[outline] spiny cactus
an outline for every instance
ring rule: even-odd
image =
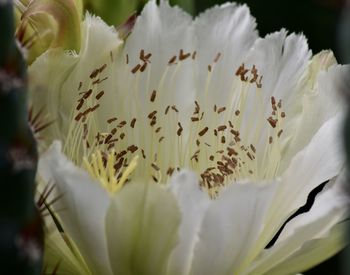
[[[35,181],[35,175],[38,157],[34,137],[27,122],[26,99],[26,74],[25,63],[14,38],[14,23],[12,1],[8,0],[0,0],[0,128],[0,248],[1,274],[40,274],[42,262],[42,249],[43,245],[41,221],[34,203]]]

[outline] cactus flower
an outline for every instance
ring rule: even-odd
[[[259,39],[254,19],[245,5],[225,4],[208,10],[193,20],[188,14],[164,1],[158,5],[151,0],[137,19],[133,30],[124,42],[113,27],[109,27],[99,18],[87,14],[81,25],[81,48],[79,52],[68,52],[61,48],[50,49],[36,59],[29,69],[32,106],[54,124],[41,132],[42,145],[54,144],[42,155],[39,167],[41,179],[56,185],[59,198],[52,206],[54,212],[50,216],[46,261],[47,267],[66,274],[290,274],[303,271],[330,257],[345,246],[342,231],[347,215],[348,199],[342,189],[344,160],[339,133],[345,106],[338,94],[344,84],[348,67],[337,64],[332,52],[325,51],[313,56],[303,35],[281,30]]]

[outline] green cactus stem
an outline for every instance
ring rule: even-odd
[[[41,274],[43,238],[40,218],[34,203],[35,177],[37,162],[37,154],[35,140],[27,121],[26,100],[26,72],[24,60],[14,38],[14,22],[12,1],[6,0],[0,0],[0,119],[0,184],[1,188],[0,197],[0,257],[2,274]]]

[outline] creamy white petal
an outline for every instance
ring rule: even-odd
[[[136,274],[163,275],[166,270],[169,256],[178,239],[178,229],[180,222],[180,213],[175,199],[170,191],[163,189],[155,184],[135,183],[129,183],[121,191],[116,194],[108,210],[106,220],[106,230],[107,234],[109,258],[112,266],[113,273],[127,275]]]
[[[235,3],[227,3],[220,6],[216,6],[207,10],[196,18],[193,24],[195,35],[195,44],[198,75],[197,92],[199,101],[202,105],[205,101],[221,106],[227,104],[228,98],[231,98],[233,80],[235,79],[234,74],[235,70],[240,66],[244,58],[258,36],[255,19],[250,14],[249,8],[245,5],[238,5]],[[212,66],[212,73],[208,73],[208,65]],[[205,90],[212,91],[206,95]],[[210,79],[209,83],[206,82]]]
[[[342,91],[341,86],[348,82],[349,66],[333,65],[335,61],[332,52],[322,52],[314,57],[311,62],[308,78],[309,80],[307,87],[305,88],[301,99],[294,107],[297,111],[296,115],[290,120],[286,124],[284,131],[287,137],[293,137],[289,140],[286,140],[285,148],[280,170],[283,171],[287,168],[292,157],[300,150],[309,143],[312,137],[317,131],[323,123],[338,113],[343,112],[346,102],[339,91]]]
[[[211,200],[206,192],[202,190],[200,190],[198,177],[194,173],[187,171],[183,171],[171,178],[170,189],[174,194],[177,200],[181,213],[182,219],[179,231],[179,242],[173,251],[170,257],[167,274],[170,275],[184,274],[189,274],[193,256],[194,248],[198,240],[198,235],[205,212],[210,205]]]
[[[340,114],[326,121],[313,137],[308,145],[293,158],[290,165],[286,171],[282,176],[281,183],[278,190],[271,209],[271,218],[270,222],[278,226],[276,223],[281,217],[287,216],[294,211],[304,203],[310,191],[320,184],[337,176],[340,172],[344,164],[344,158],[342,145],[342,141],[339,137],[341,136],[341,127],[343,120],[343,114]],[[274,218],[278,219],[273,222]]]
[[[253,265],[252,274],[273,274],[279,270],[280,274],[290,274],[294,272],[301,271],[318,263],[339,251],[345,245],[344,240],[341,240],[341,232],[337,224],[343,221],[346,217],[348,213],[349,199],[344,189],[344,176],[334,181],[329,183],[329,187],[317,196],[313,206],[309,211],[296,217],[287,224],[275,244],[264,252],[258,261]],[[315,258],[296,262],[303,254],[304,251],[310,258],[312,254]]]
[[[193,103],[194,93],[194,81],[193,62],[191,57],[179,62],[180,52],[181,48],[184,54],[193,51],[193,33],[191,25],[192,19],[190,15],[186,13],[178,7],[170,7],[168,1],[161,1],[157,6],[156,1],[152,0],[147,3],[137,20],[132,32],[125,43],[125,47],[123,51],[122,62],[124,71],[119,72],[123,78],[123,82],[120,87],[124,96],[127,88],[137,95],[141,104],[137,107],[146,114],[152,110],[144,110],[145,106],[144,102],[148,102],[153,89],[157,91],[157,100],[163,102],[163,109],[168,105],[177,105],[182,111],[186,110],[187,104]],[[142,73],[140,69],[134,74],[130,72],[135,66],[144,64],[140,57],[141,50],[144,50],[144,56],[151,54],[146,68]],[[167,65],[174,55],[176,59],[172,65]],[[126,57],[128,61],[126,66]]]
[[[62,221],[64,229],[76,244],[89,267],[92,271],[98,274],[111,274],[107,251],[105,229],[105,217],[110,200],[105,190],[100,187],[99,183],[92,179],[87,173],[70,162],[61,152],[61,144],[55,141],[48,151],[40,158],[38,171],[40,176],[47,182],[56,184],[58,194],[62,196],[55,204],[57,210]]]
[[[307,270],[316,265],[322,262],[336,254],[341,249],[346,246],[347,242],[344,238],[345,237],[344,233],[348,225],[348,222],[344,222],[346,223],[337,224],[330,230],[329,235],[326,235],[322,238],[312,240],[306,243],[287,260],[280,265],[271,270],[268,271],[266,275],[278,275],[282,274],[282,270],[286,274],[291,274],[298,271],[303,271]]]
[[[254,64],[262,78],[262,86],[260,90],[256,90],[256,85],[252,85],[247,91],[247,102],[242,124],[242,129],[248,128],[259,128],[259,124],[265,126],[261,128],[260,134],[250,130],[244,138],[249,142],[255,141],[257,134],[260,139],[256,142],[256,146],[263,149],[268,142],[269,136],[276,137],[275,130],[269,126],[266,120],[271,114],[272,110],[271,105],[271,96],[275,97],[276,101],[282,100],[282,109],[287,115],[283,123],[287,123],[288,119],[295,114],[294,105],[300,98],[300,91],[306,81],[303,77],[307,69],[308,63],[311,56],[311,52],[308,48],[307,39],[302,35],[297,35],[293,33],[288,35],[286,29],[270,34],[263,38],[257,39],[250,52],[244,61],[247,68],[251,68]],[[259,102],[257,106],[255,102]]]
[[[275,190],[275,184],[268,184],[263,186],[247,183],[243,184],[235,183],[226,188],[213,203],[206,213],[203,221],[199,235],[199,241],[195,247],[195,251],[191,274],[231,274],[236,273],[245,257],[253,247],[263,226],[263,222],[272,197]]]
[[[100,18],[86,14],[85,20],[82,23],[82,44],[80,53],[70,52],[66,52],[59,48],[47,51],[42,55],[29,67],[28,71],[30,79],[31,100],[36,112],[44,107],[44,113],[48,114],[50,120],[55,120],[55,123],[49,127],[45,136],[48,140],[58,138],[64,141],[67,137],[68,130],[71,123],[73,110],[75,109],[77,100],[81,97],[80,93],[91,88],[97,89],[96,84],[91,83],[97,79],[88,78],[94,70],[106,64],[110,65],[111,61],[111,55],[116,55],[122,42],[113,28],[107,26]],[[98,85],[98,89],[105,90],[112,90],[114,79],[110,77],[106,81],[102,82]],[[115,106],[112,100],[103,103],[109,107]],[[105,119],[105,113],[102,109],[97,116]],[[100,74],[101,79],[105,76],[106,72],[109,68]]]

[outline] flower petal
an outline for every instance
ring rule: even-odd
[[[105,233],[105,217],[110,200],[106,192],[100,187],[99,183],[90,178],[86,172],[78,168],[65,157],[61,152],[61,144],[55,141],[50,148],[41,158],[39,162],[39,175],[47,182],[52,182],[56,184],[58,193],[62,198],[55,203],[55,207],[59,210],[59,215],[62,221],[64,229],[76,244],[79,250],[92,271],[97,274],[111,274],[108,258]]]
[[[287,168],[293,156],[308,144],[313,136],[322,125],[326,121],[337,114],[345,110],[345,103],[339,91],[342,90],[341,86],[348,81],[349,66],[334,65],[330,67],[335,61],[332,53],[326,52],[322,52],[314,57],[311,62],[309,76],[309,82],[303,93],[302,98],[299,104],[295,104],[296,114],[289,120],[284,129],[285,136],[293,138],[283,145],[288,146],[284,151],[284,155],[281,164],[280,170],[283,171]]]
[[[337,179],[327,184],[331,185],[327,189],[317,196],[314,204],[309,212],[301,214],[289,222],[280,236],[276,244],[264,252],[253,269],[252,274],[275,274],[282,274],[280,273],[290,274],[307,269],[338,252],[345,244],[343,240],[339,223],[346,219],[347,211],[350,201],[344,189],[344,177],[337,177]],[[308,258],[300,261],[300,257],[304,257],[308,254]],[[329,247],[329,249],[321,249]]]
[[[115,195],[108,210],[106,220],[106,227],[109,257],[114,274],[147,274],[151,275],[164,274],[170,254],[175,245],[178,238],[178,229],[180,222],[180,214],[175,200],[172,194],[168,191],[164,190],[155,184],[131,183],[125,186],[122,190]]]
[[[168,1],[160,1],[159,7],[154,0],[147,3],[141,14],[137,19],[134,28],[126,42],[122,58],[124,68],[126,56],[127,60],[128,78],[124,77],[124,89],[120,89],[125,97],[125,89],[135,87],[138,82],[137,88],[142,88],[136,93],[141,103],[149,101],[149,96],[153,89],[158,91],[157,100],[163,102],[164,109],[168,105],[178,105],[181,109],[185,110],[188,104],[193,103],[194,93],[194,76],[193,63],[191,58],[180,61],[180,50],[183,49],[183,54],[192,53],[193,47],[193,34],[191,26],[192,20],[191,16],[177,7],[170,7]],[[139,64],[143,66],[144,62],[141,57],[141,50],[144,50],[144,55],[152,54],[148,60],[147,65],[144,71],[138,70],[134,73],[129,72]],[[176,55],[176,59],[170,66],[169,61]],[[143,109],[145,104],[140,104],[140,108]]]
[[[60,48],[47,51],[42,55],[30,66],[28,71],[30,80],[30,86],[32,105],[38,109],[45,108],[45,113],[48,113],[50,120],[55,120],[55,122],[44,135],[49,142],[54,139],[58,139],[65,141],[67,137],[67,133],[73,119],[72,113],[77,104],[77,100],[82,96],[78,94],[84,92],[91,88],[109,91],[113,91],[114,79],[111,77],[97,85],[91,83],[96,80],[89,77],[93,71],[105,64],[111,65],[111,55],[116,55],[122,43],[115,29],[109,27],[99,18],[86,14],[85,20],[82,24],[82,44],[80,53],[67,52]],[[103,103],[106,109],[111,108],[116,105],[113,100],[105,100]],[[106,111],[102,110],[98,113],[98,118],[105,123]],[[102,80],[105,75],[112,66],[108,66],[103,72]]]
[[[183,171],[173,177],[170,183],[170,188],[176,197],[182,214],[182,221],[179,229],[180,239],[178,244],[173,251],[170,258],[167,274],[171,275],[184,274],[189,274],[193,256],[195,244],[198,240],[198,235],[203,217],[211,201],[208,195],[200,189],[198,177],[193,173],[188,171]]]
[[[234,3],[227,3],[220,6],[216,6],[207,10],[196,18],[193,24],[196,41],[197,61],[199,73],[197,87],[198,97],[201,103],[205,102],[206,100],[212,104],[216,104],[222,106],[227,104],[227,99],[231,97],[231,88],[234,72],[241,64],[244,58],[258,36],[255,19],[250,15],[249,8],[245,5],[238,5]],[[209,87],[206,87],[208,75],[208,65],[211,65],[212,71]],[[207,95],[211,98],[209,99],[204,98],[203,94],[206,88],[214,92]]]
[[[293,158],[290,165],[282,177],[281,183],[274,201],[273,217],[282,217],[289,214],[305,203],[308,194],[313,189],[322,183],[333,178],[339,174],[343,166],[345,161],[342,149],[342,141],[339,137],[341,136],[341,127],[343,119],[342,113],[326,121],[312,139],[308,145]]]
[[[236,273],[245,257],[253,247],[258,235],[262,228],[265,215],[275,190],[275,184],[267,184],[263,186],[248,183],[244,184],[234,183],[231,186],[227,187],[213,203],[205,215],[199,235],[199,241],[196,246],[191,274],[231,274]]]

